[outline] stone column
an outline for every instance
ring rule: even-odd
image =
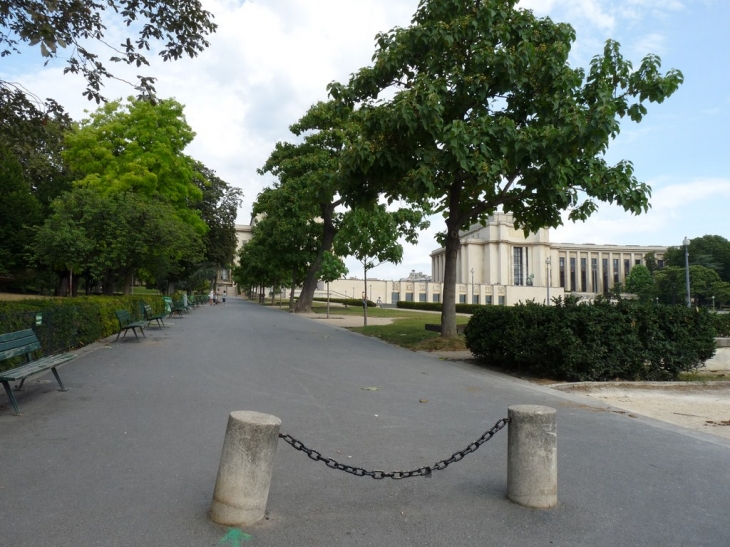
[[[230,414],[225,437],[210,514],[210,519],[219,524],[229,526],[246,526],[254,524],[264,518],[281,420],[275,416],[247,411],[235,411]]]
[[[532,405],[520,405],[508,407],[508,416],[510,420],[508,431],[508,499],[520,505],[535,508],[550,508],[557,505],[557,451],[556,412],[554,408]]]

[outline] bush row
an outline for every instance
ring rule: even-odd
[[[344,304],[348,306],[357,306],[362,307],[362,299],[342,298],[330,298],[329,301],[331,303],[337,303]],[[327,298],[321,298],[313,298],[314,301],[327,302]],[[367,302],[368,307],[375,307],[377,304],[369,300]]]
[[[143,301],[151,306],[156,313],[164,312],[164,304],[161,297],[146,295],[135,296],[93,296],[85,297],[32,299],[17,301],[0,301],[0,334],[32,328],[39,338],[44,354],[50,354],[87,345],[119,331],[118,323],[113,311],[120,309],[127,309],[133,317],[140,318],[139,302]],[[9,362],[1,362],[0,371],[13,367],[17,363]]]
[[[714,313],[713,318],[714,325],[716,332],[716,336],[721,337],[730,337],[730,313],[722,313],[724,314]]]
[[[680,373],[694,370],[713,355],[715,351],[713,317],[705,308],[699,310],[677,306],[658,306],[626,301],[614,303],[604,301],[591,304],[569,305],[559,301],[555,307],[529,303],[512,307],[486,306],[474,313],[465,331],[466,345],[479,360],[511,370],[567,381],[643,380],[675,380]]]
[[[398,308],[424,310],[437,311],[442,312],[442,303],[430,302],[398,301],[397,306]],[[477,304],[468,304],[456,303],[456,312],[459,313],[473,314],[478,310],[487,307],[493,307]]]

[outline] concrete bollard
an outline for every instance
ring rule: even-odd
[[[531,405],[520,405],[508,407],[509,426],[508,431],[508,499],[523,506],[535,508],[550,508],[557,505],[557,453],[556,410],[550,407]]]
[[[210,519],[221,525],[234,526],[246,526],[254,524],[264,518],[281,420],[275,416],[249,411],[234,411],[229,417],[210,513]]]

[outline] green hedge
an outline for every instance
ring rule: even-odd
[[[592,304],[547,306],[531,303],[511,307],[485,306],[473,315],[465,331],[466,345],[479,360],[511,370],[567,381],[648,380],[675,380],[681,372],[693,371],[713,355],[715,330],[711,314],[705,309],[698,310],[677,306],[660,306],[621,301],[617,303],[599,302]]]
[[[730,337],[730,313],[713,313],[713,321],[716,332],[716,336],[721,337]]]
[[[329,301],[331,303],[338,303],[343,304],[349,306],[355,306],[362,307],[362,299],[340,298],[330,298]],[[369,300],[367,302],[368,307],[376,307],[376,303]],[[314,301],[327,302],[327,298],[313,298]]]
[[[398,301],[397,308],[436,311],[442,312],[442,303],[430,302]],[[461,313],[472,314],[479,310],[488,306],[477,304],[468,304],[456,303],[456,312]]]
[[[137,295],[122,297],[91,296],[87,297],[33,299],[14,301],[0,301],[0,334],[31,328],[36,332],[45,355],[87,345],[117,332],[119,328],[114,312],[118,309],[127,309],[134,318],[140,318],[139,302],[143,301],[151,305],[155,313],[162,313],[165,305],[159,296]],[[17,364],[13,361],[0,362],[0,371],[9,369]]]

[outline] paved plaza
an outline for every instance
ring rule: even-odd
[[[68,391],[61,394],[49,374],[32,383],[17,397],[23,415],[16,418],[4,397],[0,403],[0,546],[113,546],[188,547],[245,544],[276,547],[337,546],[718,546],[730,546],[730,441],[647,419],[609,412],[580,398],[460,362],[405,350],[317,321],[230,297],[226,306],[204,306],[170,322],[165,330],[150,328],[142,342],[110,339],[81,351],[79,358],[59,370]],[[434,463],[473,442],[516,404],[542,404],[558,409],[559,507],[547,511],[525,509],[506,500],[507,430],[502,431],[475,453],[428,478],[371,480],[333,471],[279,441],[269,499],[267,520],[236,535],[207,519],[229,412],[249,409],[281,417],[282,429],[323,454],[353,466],[386,470],[413,469]]]

